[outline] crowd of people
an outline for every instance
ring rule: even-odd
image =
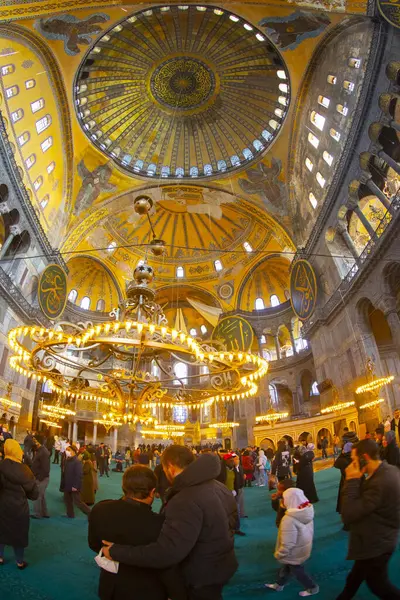
[[[278,443],[276,451],[250,446],[241,450],[229,451],[217,446],[190,448],[178,445],[141,445],[136,448],[117,449],[114,457],[105,443],[81,445],[66,439],[27,432],[23,449],[3,427],[0,431],[0,452],[3,456],[0,466],[0,565],[4,564],[5,546],[13,546],[17,568],[26,569],[24,552],[28,544],[30,519],[49,519],[46,499],[51,459],[60,466],[60,490],[63,494],[67,519],[73,519],[77,508],[89,517],[89,547],[98,554],[96,560],[100,566],[99,596],[101,600],[140,600],[145,597],[162,600],[222,600],[222,590],[238,568],[234,546],[234,535],[244,536],[241,526],[242,519],[247,519],[244,488],[252,486],[265,487],[276,515],[277,538],[274,556],[279,564],[276,580],[264,586],[275,592],[282,591],[292,576],[303,586],[298,595],[305,597],[319,594],[319,585],[306,571],[305,564],[311,555],[314,531],[314,506],[319,500],[314,481],[315,447],[308,440],[302,440],[293,448],[285,437]],[[338,600],[353,598],[364,579],[376,597],[389,600],[400,598],[400,592],[388,579],[388,563],[396,547],[400,525],[400,454],[398,444],[400,433],[400,411],[396,411],[393,420],[384,423],[360,442],[356,433],[346,428],[339,440],[334,440],[335,467],[341,471],[337,508],[341,515],[344,530],[349,532],[348,559],[355,561]],[[108,476],[111,469],[122,474],[122,499],[95,502],[100,477]],[[151,507],[156,496],[161,500],[161,513],[154,513]]]

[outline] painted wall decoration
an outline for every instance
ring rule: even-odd
[[[240,351],[249,351],[253,345],[254,337],[254,333],[252,327],[246,320],[241,317],[235,316],[230,317],[223,317],[219,322],[212,335],[212,339],[221,341],[225,346],[227,350]]]
[[[319,36],[330,23],[329,16],[323,12],[315,12],[298,10],[290,15],[279,17],[270,17],[262,19],[259,24],[265,28],[268,35],[273,42],[282,50],[293,50],[303,41],[310,38]]]
[[[108,163],[98,166],[91,172],[85,165],[82,159],[77,166],[78,174],[82,180],[82,184],[77,195],[73,214],[78,215],[89,208],[95,201],[99,197],[102,192],[110,191],[111,192],[116,190],[116,187],[108,182],[112,174],[112,168]]]
[[[109,20],[109,15],[102,13],[98,13],[84,19],[80,19],[70,14],[64,14],[46,19],[38,19],[33,26],[46,38],[50,40],[64,40],[64,51],[68,54],[73,56],[81,52],[80,45],[89,46],[93,41],[93,37],[97,36],[102,30],[100,24],[104,23]]]
[[[239,178],[239,185],[244,192],[250,194],[257,194],[261,199],[267,209],[274,214],[284,216],[288,214],[287,200],[288,202],[286,186],[278,178],[282,169],[282,163],[280,159],[272,158],[270,167],[261,162],[254,167],[245,171],[247,179]]]
[[[63,313],[67,300],[67,276],[64,270],[57,264],[51,264],[46,267],[40,277],[38,287],[38,299],[40,307],[44,314],[51,320],[57,319]]]
[[[400,28],[400,0],[392,0],[388,1],[382,0],[377,0],[378,7],[381,14],[389,23],[395,27]]]
[[[293,309],[296,315],[302,320],[308,319],[313,313],[316,307],[317,295],[317,287],[315,271],[312,266],[307,260],[301,259],[294,264],[291,271],[290,282],[290,298]]]

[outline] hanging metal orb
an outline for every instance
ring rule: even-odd
[[[161,256],[165,254],[166,248],[166,244],[164,240],[154,238],[150,243],[150,249],[153,255],[156,256]]]
[[[154,270],[150,265],[144,264],[136,267],[133,274],[135,280],[138,284],[149,283],[153,281],[154,275]]]
[[[142,215],[148,214],[151,209],[153,205],[153,201],[149,196],[145,195],[141,195],[137,197],[136,197],[134,201],[134,209],[137,214]]]

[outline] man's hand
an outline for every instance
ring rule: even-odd
[[[346,475],[346,480],[355,479],[361,479],[363,475],[363,471],[360,468],[359,462],[358,458],[355,458],[346,469],[345,471]]]
[[[77,492],[78,491],[77,488],[72,487],[72,492]]]
[[[109,541],[102,540],[103,545],[102,550],[103,555],[108,559],[111,560],[113,560],[110,554],[110,549],[114,544],[111,542],[107,542]]]

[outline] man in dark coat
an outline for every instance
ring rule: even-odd
[[[89,546],[94,552],[99,552],[102,546],[102,539],[108,539],[120,544],[128,544],[133,546],[149,544],[156,541],[160,533],[164,520],[164,516],[153,513],[151,509],[155,494],[156,478],[151,469],[137,464],[127,469],[123,476],[122,486],[124,494],[124,498],[117,500],[108,500],[98,503],[92,510],[89,520]],[[102,569],[100,574],[99,591],[100,600],[142,600],[146,598],[150,600],[186,600],[186,591],[183,578],[178,568],[164,570],[156,568],[147,568],[130,566],[120,563],[117,574],[110,573]],[[152,567],[158,567],[156,563]]]
[[[81,510],[84,514],[89,515],[91,509],[81,500],[80,493],[83,477],[83,467],[82,463],[77,456],[77,448],[72,445],[66,448],[66,456],[64,476],[64,500],[68,518],[75,518],[74,505]]]
[[[171,486],[164,472],[162,464],[160,464],[155,467],[154,472],[154,476],[155,474],[157,480],[156,489],[156,497],[160,498],[163,506],[165,501],[167,489]]]
[[[36,480],[39,491],[39,497],[33,504],[33,513],[30,517],[36,519],[49,518],[45,494],[49,483],[50,471],[50,454],[47,448],[41,444],[37,438],[33,438],[33,442],[34,456],[31,468]]]
[[[394,413],[394,417],[391,421],[391,431],[395,431],[396,441],[399,445],[400,443],[400,410],[396,409]]]
[[[96,458],[98,469],[100,473],[100,477],[104,476],[105,470],[107,457],[106,456],[106,451],[104,443],[101,443],[97,449],[96,452]],[[108,477],[108,473],[107,471],[107,475]]]
[[[352,569],[347,578],[345,588],[336,600],[349,600],[354,597],[364,579],[373,594],[384,600],[400,600],[400,590],[391,584],[388,577],[388,563],[397,545],[400,526],[400,476],[399,469],[380,460],[378,445],[372,440],[362,440],[352,450],[352,463],[346,468],[346,480],[343,491],[341,512],[343,523],[350,529],[348,559],[355,561]]]
[[[111,559],[136,566],[166,568],[180,564],[188,591],[189,600],[221,600],[223,587],[233,575],[238,567],[234,551],[233,532],[236,525],[237,512],[235,500],[227,488],[215,479],[220,469],[219,458],[209,454],[201,455],[197,460],[189,449],[183,446],[172,445],[167,448],[161,458],[165,472],[172,485],[168,493],[164,511],[165,519],[158,541],[147,545],[134,547],[108,543],[102,551]]]
[[[329,442],[327,437],[325,435],[321,440],[322,458],[323,459],[327,459],[328,457],[327,453],[327,449]]]
[[[29,467],[32,463],[33,455],[33,437],[34,437],[31,431],[27,430],[27,434],[25,438],[24,439],[24,463],[28,465]]]
[[[310,503],[314,504],[319,501],[314,481],[313,461],[315,457],[314,452],[314,444],[310,443],[306,444],[304,451],[300,453],[297,462],[297,467],[296,472],[297,476],[296,483],[296,487],[302,490]]]
[[[38,496],[38,489],[34,476],[28,466],[22,463],[22,450],[20,446],[15,440],[9,439],[4,443],[5,458],[0,464],[0,564],[4,564],[4,546],[13,546],[18,569],[23,569],[28,565],[24,560],[24,549],[28,546],[29,536],[29,510],[28,499],[35,500]]]

